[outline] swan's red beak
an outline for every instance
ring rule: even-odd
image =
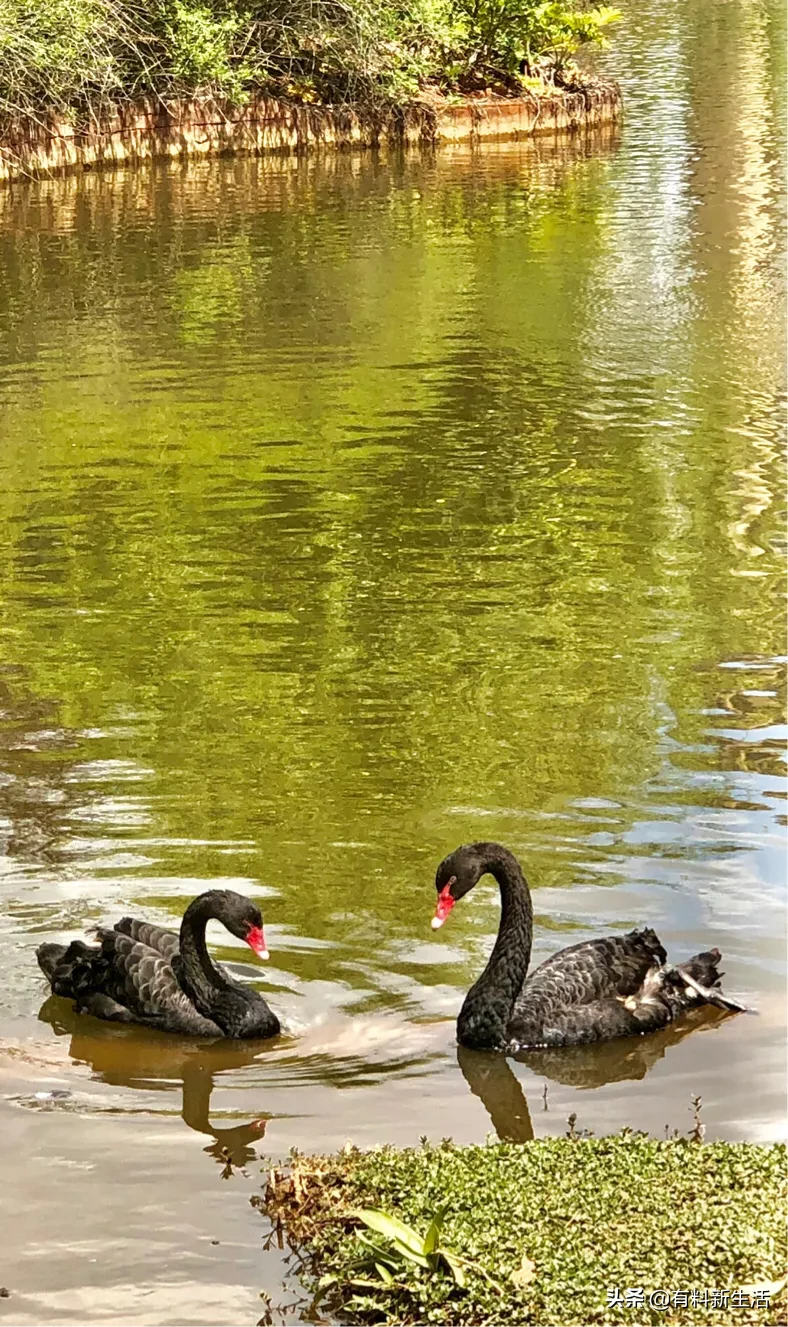
[[[269,952],[267,947],[263,927],[250,927],[246,936],[246,942],[255,953],[262,959],[268,960],[269,956]]]
[[[450,890],[453,880],[444,886],[438,897],[435,913],[431,924],[433,929],[437,929],[441,927],[456,903],[456,899],[451,895]]]

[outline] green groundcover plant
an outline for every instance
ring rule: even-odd
[[[289,1166],[272,1170],[265,1197],[259,1204],[300,1255],[301,1275],[319,1313],[322,1305],[350,1322],[478,1324],[638,1324],[775,1323],[785,1321],[786,1197],[785,1146],[694,1142],[701,1135],[661,1142],[633,1133],[607,1138],[584,1138],[571,1129],[568,1136],[528,1143],[464,1147],[447,1144],[410,1149],[381,1148],[365,1153],[350,1149],[331,1157],[294,1156]]]

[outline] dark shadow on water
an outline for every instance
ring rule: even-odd
[[[191,1129],[213,1140],[204,1150],[223,1166],[242,1166],[254,1160],[254,1147],[263,1137],[270,1114],[224,1127],[214,1126],[209,1115],[216,1076],[265,1062],[273,1048],[271,1042],[203,1041],[177,1037],[140,1027],[119,1027],[76,1013],[70,1002],[50,996],[39,1011],[39,1020],[51,1026],[58,1036],[70,1036],[69,1055],[73,1061],[89,1066],[96,1078],[109,1085],[146,1091],[182,1089],[182,1120]],[[666,1052],[696,1030],[709,1029],[729,1016],[723,1011],[704,1008],[657,1033],[641,1038],[628,1038],[586,1046],[524,1052],[513,1057],[534,1075],[533,1089],[539,1093],[538,1110],[542,1110],[545,1079],[573,1089],[593,1089],[628,1080],[641,1081]],[[481,1101],[500,1140],[528,1143],[535,1135],[526,1092],[530,1078],[519,1079],[506,1055],[457,1048],[458,1066],[472,1095]],[[334,1050],[313,1055],[294,1055],[287,1069],[287,1081],[305,1088],[327,1082],[338,1088],[368,1081],[370,1067],[360,1056],[339,1057]],[[404,1067],[402,1060],[390,1064],[387,1057],[376,1065],[374,1079]],[[423,1054],[406,1058],[409,1072],[432,1057]],[[277,1080],[282,1081],[282,1060],[278,1056]]]
[[[513,1057],[539,1078],[577,1089],[591,1089],[626,1080],[642,1080],[648,1072],[665,1054],[667,1050],[701,1027],[708,1029],[727,1019],[725,1011],[708,1008],[693,1013],[657,1033],[638,1038],[625,1038],[584,1046],[522,1052]],[[527,1142],[535,1137],[524,1087],[504,1055],[457,1047],[458,1064],[471,1093],[482,1101],[499,1138],[506,1141]]]
[[[39,1020],[50,1025],[58,1036],[71,1035],[69,1054],[74,1061],[88,1065],[99,1080],[111,1085],[140,1089],[148,1089],[182,1083],[182,1118],[189,1128],[215,1140],[204,1150],[222,1165],[242,1166],[255,1159],[254,1146],[264,1136],[269,1116],[263,1115],[245,1123],[226,1127],[216,1127],[210,1121],[210,1103],[216,1074],[250,1065],[264,1053],[267,1042],[193,1041],[141,1028],[104,1025],[98,1020],[76,1013],[70,1002],[51,996],[39,1010]]]
[[[459,1067],[472,1094],[481,1100],[490,1117],[493,1127],[502,1141],[522,1142],[530,1141],[535,1137],[527,1100],[521,1084],[504,1056],[495,1053],[470,1050],[458,1045],[457,1054]]]
[[[657,1032],[640,1037],[628,1037],[582,1046],[521,1052],[513,1058],[526,1066],[536,1075],[566,1086],[581,1089],[591,1089],[626,1080],[642,1080],[671,1047],[677,1045],[696,1030],[713,1027],[731,1017],[727,1012],[710,1006],[690,1013],[677,1022]]]

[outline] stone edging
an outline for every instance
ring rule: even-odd
[[[583,90],[511,98],[469,99],[463,102],[414,105],[398,111],[381,112],[374,109],[306,106],[267,98],[252,99],[244,108],[205,99],[165,104],[151,100],[121,108],[83,128],[54,118],[5,124],[0,139],[0,181],[77,171],[101,165],[137,162],[153,158],[304,152],[323,146],[338,148],[372,148],[387,144],[408,146],[429,143],[475,143],[594,128],[616,122],[621,116],[621,94],[616,83],[596,81]]]

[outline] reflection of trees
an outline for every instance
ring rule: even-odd
[[[0,812],[6,824],[3,828],[4,852],[23,863],[34,862],[52,864],[60,860],[59,852],[69,814],[82,795],[68,776],[79,756],[75,738],[59,726],[60,708],[55,702],[32,697],[20,676],[0,675]]]
[[[207,837],[288,839],[286,870],[316,888],[316,845],[344,839],[363,817],[352,871],[328,862],[333,909],[355,918],[361,907],[395,927],[393,886],[415,841],[437,859],[448,846],[422,824],[451,806],[532,810],[602,793],[625,804],[665,762],[665,729],[700,743],[716,682],[696,661],[774,649],[773,609],[736,575],[743,555],[731,533],[730,474],[741,467],[743,416],[775,387],[745,354],[723,374],[703,350],[709,326],[674,289],[655,307],[654,290],[666,272],[674,282],[694,233],[685,199],[655,184],[676,232],[646,235],[616,212],[615,156],[535,143],[491,153],[295,162],[233,162],[49,183],[4,197],[5,306],[9,359],[30,366],[8,393],[7,427],[15,460],[0,491],[0,516],[8,519],[0,573],[0,625],[15,656],[29,662],[37,694],[62,696],[68,721],[81,728],[132,715],[134,756],[160,772],[151,783],[162,837],[192,835],[197,817]],[[287,898],[288,922],[313,934],[323,922],[307,889]],[[567,880],[564,862],[544,852],[534,878]],[[774,478],[761,474],[757,520],[767,529]],[[406,886],[421,898],[416,861]],[[206,851],[201,870],[227,866]],[[66,399],[56,364],[72,373]],[[618,808],[617,833],[634,813]]]
[[[657,526],[654,590],[664,594],[663,629],[682,633],[687,651],[698,650],[697,625],[701,621],[707,659],[779,653],[772,597],[782,591],[783,567],[774,502],[782,487],[784,436],[781,401],[784,391],[783,173],[784,53],[782,10],[768,1],[754,6],[739,0],[707,10],[682,2],[668,11],[656,0],[636,0],[614,61],[625,75],[631,166],[650,183],[635,199],[624,190],[614,199],[609,224],[618,238],[618,270],[630,272],[636,263],[643,280],[614,282],[602,270],[595,294],[613,296],[607,312],[631,327],[623,377],[648,365],[653,375],[651,427],[642,440],[643,461],[651,468]],[[707,695],[688,696],[691,680],[683,669],[671,688],[683,700],[682,735],[688,743],[701,739]],[[704,554],[713,549],[715,566],[704,566]],[[631,418],[624,427],[642,429],[643,420]]]
[[[215,1140],[204,1150],[222,1164],[244,1165],[255,1158],[254,1146],[264,1135],[268,1117],[263,1116],[241,1124],[214,1126],[210,1119],[210,1101],[216,1074],[251,1065],[263,1054],[262,1044],[196,1043],[162,1034],[151,1035],[143,1029],[106,1027],[95,1020],[78,1016],[68,1002],[50,996],[41,1009],[38,1018],[52,1026],[58,1035],[71,1035],[69,1054],[73,1060],[87,1064],[102,1082],[144,1090],[162,1086],[168,1090],[173,1081],[180,1081],[182,1088],[182,1117],[188,1127]]]

